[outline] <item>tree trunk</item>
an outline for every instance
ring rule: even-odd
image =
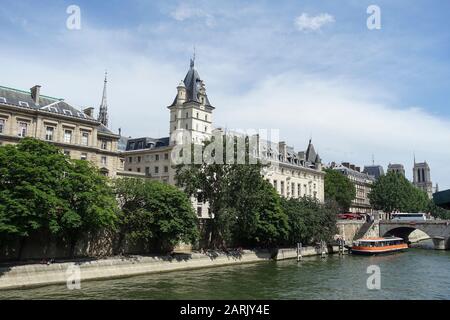
[[[25,245],[26,241],[26,237],[22,237],[20,240],[19,250],[18,255],[18,261],[21,261],[22,257],[23,249]]]

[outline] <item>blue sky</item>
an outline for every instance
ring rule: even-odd
[[[42,84],[44,94],[61,97],[78,107],[93,106],[97,108],[100,102],[104,69],[109,71],[109,100],[111,124],[114,131],[121,127],[124,134],[132,136],[166,136],[168,131],[168,113],[166,107],[174,98],[176,86],[186,73],[194,44],[197,52],[196,66],[206,84],[210,100],[216,107],[214,125],[232,128],[275,128],[281,130],[281,137],[298,149],[304,149],[311,135],[324,161],[349,161],[361,166],[371,163],[373,153],[378,164],[403,163],[410,178],[413,154],[421,161],[427,160],[431,166],[433,181],[450,189],[450,110],[448,106],[448,93],[450,86],[450,29],[447,15],[450,10],[450,2],[434,0],[398,1],[365,0],[257,1],[9,1],[0,0],[0,34],[2,69],[2,85],[26,89],[36,84]],[[367,6],[377,4],[381,8],[382,30],[367,30]],[[67,7],[74,4],[81,8],[81,30],[66,29]],[[306,24],[301,30],[297,19],[306,14]]]

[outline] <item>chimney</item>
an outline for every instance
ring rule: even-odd
[[[348,162],[343,162],[342,165],[347,168],[350,168],[350,163]]]
[[[350,169],[355,170],[355,165],[351,164],[350,165]]]
[[[32,98],[35,103],[35,104],[39,105],[40,99],[40,91],[41,87],[40,85],[36,85],[30,89]]]
[[[357,167],[355,168],[357,172],[361,172],[361,168],[359,167]]]
[[[89,107],[83,110],[83,112],[88,116],[92,118],[94,117],[94,109],[93,107]]]
[[[118,132],[119,136],[121,136],[122,129],[120,128],[119,127]]]

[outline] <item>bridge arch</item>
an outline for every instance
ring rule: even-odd
[[[444,221],[431,221],[415,223],[413,222],[380,221],[379,230],[380,236],[393,236],[403,238],[405,241],[410,242],[410,234],[416,230],[419,230],[426,234],[430,238],[432,239],[435,249],[443,250],[450,249],[450,221]]]
[[[410,242],[410,236],[414,231],[418,230],[422,232],[427,235],[430,239],[434,238],[424,230],[420,228],[415,227],[411,226],[398,226],[400,227],[395,227],[385,232],[382,236],[385,237],[393,236],[394,237],[398,237],[404,239],[405,242]]]

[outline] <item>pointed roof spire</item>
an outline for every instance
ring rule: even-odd
[[[98,121],[99,121],[106,127],[108,127],[108,115],[107,96],[107,71],[105,71],[104,87],[103,91],[102,100],[99,111]]]
[[[196,52],[196,47],[194,46],[193,52],[193,56],[190,60],[190,67],[192,70],[195,66]]]

